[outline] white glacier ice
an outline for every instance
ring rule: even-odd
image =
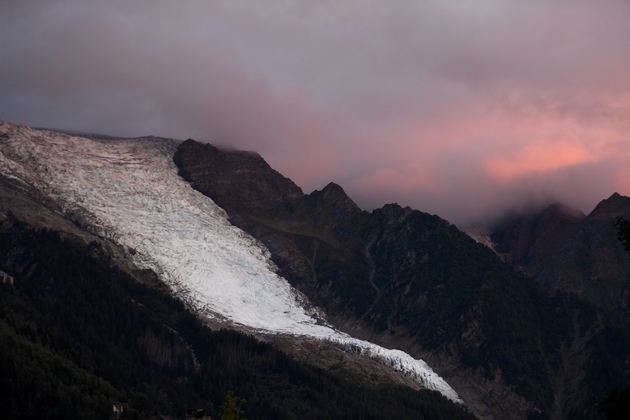
[[[172,157],[178,145],[177,141],[154,138],[115,140],[88,139],[54,132],[37,130],[0,121],[0,173],[35,187],[57,202],[66,212],[83,214],[90,223],[90,231],[132,250],[134,262],[138,267],[151,269],[182,298],[198,311],[227,323],[263,333],[301,335],[318,338],[362,356],[377,360],[412,378],[426,388],[438,391],[453,401],[462,402],[455,391],[424,362],[398,350],[390,350],[368,342],[356,339],[334,329],[321,320],[316,309],[310,306],[307,299],[276,274],[267,250],[252,237],[230,224],[224,211],[178,176]]]

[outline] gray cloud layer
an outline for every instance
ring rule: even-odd
[[[93,2],[60,0],[52,1],[4,1],[0,7],[0,118],[31,125],[130,136],[151,134],[208,141],[260,152],[272,165],[308,191],[338,181],[361,206],[368,209],[393,201],[436,214],[458,223],[494,215],[506,207],[557,198],[586,212],[614,191],[630,195],[630,81],[626,71],[630,66],[630,3],[619,1],[354,1],[154,1]]]

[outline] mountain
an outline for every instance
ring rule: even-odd
[[[597,394],[607,381],[622,383],[628,372],[625,359],[627,350],[617,352],[627,333],[627,325],[571,296],[561,295],[551,298],[531,280],[510,268],[491,250],[479,244],[439,217],[391,204],[369,213],[359,210],[338,185],[330,184],[320,191],[299,195],[297,189],[273,170],[242,170],[253,160],[256,168],[266,167],[261,157],[224,151],[189,140],[179,146],[174,158],[180,173],[195,188],[214,200],[228,212],[230,220],[266,245],[281,275],[323,309],[333,323],[349,333],[389,347],[397,347],[427,360],[457,391],[469,407],[481,418],[521,418],[525,415],[558,418],[589,416],[588,394]],[[228,195],[222,193],[237,173],[240,184],[254,185],[262,191],[275,191],[272,199],[248,203],[248,188],[228,188]],[[613,361],[605,370],[617,373],[605,380],[595,365]],[[594,313],[609,320],[604,328],[595,322]],[[567,225],[580,216],[569,213]],[[221,167],[220,171],[209,172],[205,167]]]
[[[493,252],[437,216],[391,204],[370,213],[361,211],[337,184],[306,194],[253,153],[226,151],[190,140],[182,142],[156,138],[125,139],[83,138],[2,123],[0,134],[1,206],[6,217],[39,230],[48,226],[87,245],[95,241],[118,270],[162,293],[174,297],[211,327],[228,327],[252,334],[304,362],[348,376],[434,388],[456,401],[460,399],[478,418],[594,418],[592,398],[608,387],[624,384],[629,375],[630,329],[627,322],[570,294],[547,295],[533,280],[509,266]],[[179,326],[166,323],[191,345],[196,334],[184,335]],[[8,260],[3,267],[14,274],[24,268]],[[284,385],[264,395],[277,399]],[[161,305],[151,302],[142,307],[150,312]]]
[[[438,390],[453,400],[459,400],[454,391],[421,360],[415,360],[403,352],[387,349],[350,337],[331,328],[306,299],[275,274],[264,249],[250,237],[227,222],[224,212],[211,201],[197,193],[178,177],[172,159],[176,142],[164,139],[150,138],[124,140],[76,137],[3,123],[0,147],[4,189],[3,210],[7,215],[37,227],[51,228],[84,240],[101,244],[121,267],[142,280],[147,276],[167,286],[169,291],[210,324],[256,333],[261,337],[283,334],[307,342],[310,336],[336,360],[328,365],[352,365],[371,371],[371,378]],[[352,363],[360,355],[360,362]]]
[[[495,249],[505,260],[536,280],[542,287],[550,293],[561,291],[573,293],[581,298],[617,313],[630,320],[630,258],[617,239],[617,234],[614,228],[615,217],[630,218],[630,198],[615,193],[610,197],[600,202],[588,216],[560,205],[552,205],[531,214],[523,215],[516,214],[506,217],[492,228],[491,240],[496,244]]]

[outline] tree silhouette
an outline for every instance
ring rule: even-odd
[[[241,416],[245,413],[240,407],[247,401],[240,397],[234,395],[234,392],[230,390],[227,394],[224,403],[221,405],[219,414],[220,420],[248,420]]]
[[[625,251],[630,251],[630,221],[626,220],[621,217],[616,217],[616,221],[614,225],[617,231],[617,237],[619,241],[623,244]]]
[[[598,411],[605,415],[607,420],[618,420],[627,419],[630,412],[630,385],[627,385],[621,392],[615,387],[605,393],[603,398],[595,401],[595,405]],[[616,217],[614,226],[617,231],[617,237],[624,247],[624,251],[630,251],[630,221],[626,220],[621,217]]]
[[[627,419],[630,412],[630,386],[626,386],[620,393],[616,387],[606,393],[604,398],[595,402],[595,405],[598,411],[605,415],[607,420],[622,420]]]

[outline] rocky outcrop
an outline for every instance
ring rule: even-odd
[[[219,205],[225,208],[232,208],[249,213],[254,214],[270,209],[303,196],[302,190],[290,180],[274,170],[257,153],[240,151],[226,152],[208,144],[202,144],[189,139],[182,143],[174,157],[174,161],[180,169],[180,175],[191,183],[195,189],[202,191]]]
[[[337,226],[361,211],[337,184],[331,183],[322,190],[306,195],[297,185],[274,170],[257,154],[239,151],[223,151],[211,145],[204,145],[188,139],[180,145],[174,157],[174,161],[178,167],[180,175],[190,182],[193,187],[210,198],[226,210],[232,223],[259,239],[271,252],[274,263],[278,266],[280,275],[286,278],[315,301],[321,307],[328,299],[327,288],[318,283],[315,262],[319,253],[328,252],[339,244],[334,231]]]

